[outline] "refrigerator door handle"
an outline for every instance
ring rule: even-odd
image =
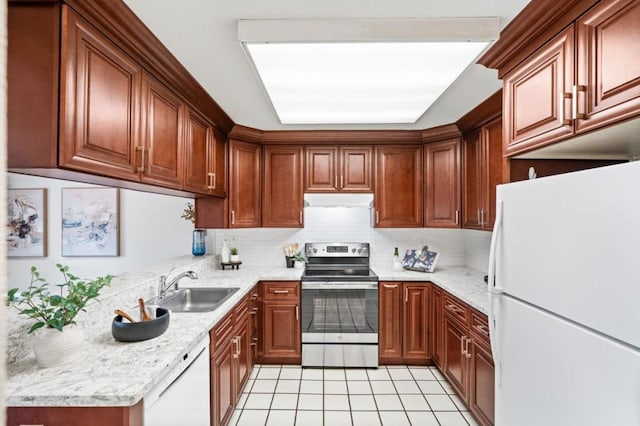
[[[494,304],[502,293],[501,289],[495,285],[496,254],[498,238],[502,228],[503,212],[503,200],[497,200],[496,205],[496,215],[490,248],[488,271],[489,311],[488,316],[490,343],[494,364],[496,371],[496,382],[497,386],[501,385],[501,370],[498,350],[499,346],[497,341],[498,335],[496,328],[496,318]]]

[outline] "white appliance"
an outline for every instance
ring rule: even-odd
[[[489,272],[491,342],[496,372],[495,425],[502,426],[640,425],[640,161],[619,165],[499,186],[497,192],[497,217],[492,237]]]
[[[144,426],[210,426],[210,390],[209,337],[208,333],[196,346],[182,356],[181,362],[168,373],[144,398]]]

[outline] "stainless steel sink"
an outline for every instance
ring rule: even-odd
[[[206,312],[213,311],[221,305],[232,295],[240,289],[238,288],[181,288],[174,293],[156,302],[157,305],[168,309],[174,312]]]

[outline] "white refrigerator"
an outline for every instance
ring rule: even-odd
[[[489,266],[490,326],[496,385],[495,425],[502,426],[640,425],[640,161],[613,166],[503,185],[497,188],[497,216],[492,238]]]

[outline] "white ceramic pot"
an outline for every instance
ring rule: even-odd
[[[297,269],[303,269],[305,266],[305,262],[303,261],[294,261],[294,267]]]
[[[60,365],[74,360],[80,353],[83,340],[83,334],[82,329],[78,326],[73,324],[64,327],[62,332],[52,328],[44,327],[36,331],[33,340],[33,348],[37,362],[40,367],[50,367]]]
[[[238,255],[230,255],[230,262],[240,262],[240,256]]]

